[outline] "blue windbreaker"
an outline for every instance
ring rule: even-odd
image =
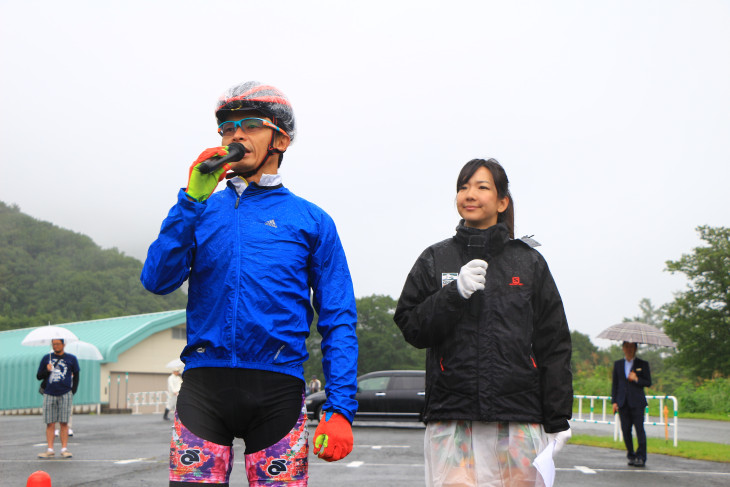
[[[357,316],[353,287],[345,255],[333,221],[324,211],[281,186],[261,187],[252,182],[239,197],[232,183],[227,188],[212,195],[203,203],[190,201],[183,190],[163,223],[157,240],[150,246],[141,276],[142,283],[147,290],[159,294],[169,294],[189,278],[187,313],[187,345],[180,356],[188,368],[203,367],[249,368],[289,374],[304,380],[302,363],[308,358],[305,344],[313,317],[313,306],[318,314],[317,328],[322,337],[323,369],[326,379],[327,402],[324,409],[339,412],[352,421],[357,408],[355,399],[358,349],[355,331]]]

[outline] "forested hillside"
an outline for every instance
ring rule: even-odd
[[[19,208],[0,202],[0,331],[17,328],[71,322],[184,308],[187,298],[180,290],[165,297],[146,292],[139,280],[142,264],[139,260],[125,255],[116,249],[102,249],[88,237],[33,218],[21,212]]]

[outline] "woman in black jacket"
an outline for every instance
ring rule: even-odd
[[[463,167],[457,180],[457,209],[462,218],[453,237],[433,245],[423,252],[408,275],[394,317],[406,340],[417,348],[427,348],[425,421],[427,425],[425,438],[426,484],[435,486],[462,485],[534,486],[543,484],[531,462],[549,444],[556,453],[570,436],[569,421],[572,409],[571,340],[561,298],[544,258],[524,241],[514,239],[514,208],[505,171],[496,160],[473,159]]]

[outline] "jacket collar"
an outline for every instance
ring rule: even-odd
[[[479,258],[488,261],[492,257],[501,253],[505,245],[509,240],[509,232],[505,223],[499,223],[486,229],[478,229],[465,226],[463,218],[456,227],[456,233],[454,239],[466,252],[467,258],[472,259]]]
[[[239,197],[245,190],[247,193],[258,193],[282,188],[283,186],[280,179],[278,180],[278,184],[270,185],[260,185],[254,182],[248,183],[244,180],[237,178],[233,178],[226,183],[229,188],[233,189]]]

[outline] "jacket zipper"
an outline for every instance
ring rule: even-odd
[[[232,354],[231,361],[233,367],[237,367],[237,362],[236,335],[238,310],[239,296],[239,285],[241,273],[241,253],[239,237],[240,233],[240,220],[239,213],[235,211],[235,225],[236,269],[236,283],[237,283],[234,296],[234,305],[232,322],[231,347]],[[237,197],[234,210],[238,209],[242,194]]]
[[[282,351],[286,346],[284,343],[278,350],[272,361],[273,362],[275,363],[278,357]]]
[[[238,284],[235,289],[232,329],[231,346],[232,356],[231,360],[233,368],[237,366],[238,360],[236,345],[236,336],[238,311],[239,297],[239,291],[240,287]],[[235,220],[236,224],[235,231],[236,255],[236,283],[240,283],[242,262],[241,257],[240,230],[240,215],[236,210],[235,214],[236,216]],[[242,198],[247,197],[245,190],[239,195],[237,195],[236,201],[234,209],[237,210],[240,202]]]

